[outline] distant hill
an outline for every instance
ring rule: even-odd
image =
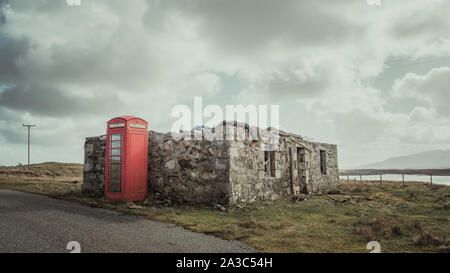
[[[390,158],[386,160],[379,162],[360,166],[354,169],[439,169],[450,168],[450,150],[433,150],[435,151],[430,151],[411,155],[395,157]]]

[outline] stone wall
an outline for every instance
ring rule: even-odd
[[[85,143],[84,150],[85,154],[84,159],[82,192],[85,193],[92,193],[100,195],[104,194],[105,178],[105,165],[106,143],[106,136],[101,136],[97,137],[90,137],[86,138]]]
[[[229,159],[227,142],[223,141],[216,141],[212,142],[205,139],[201,140],[177,140],[171,137],[170,134],[163,134],[155,132],[150,132],[149,163],[149,194],[157,194],[178,203],[188,202],[189,203],[217,203],[224,204],[228,203],[229,195],[228,166]]]
[[[325,144],[307,141],[297,135],[280,132],[279,146],[277,150],[269,153],[264,152],[262,146],[268,144],[261,141],[253,141],[248,139],[249,129],[248,125],[228,124],[217,131],[219,127],[215,128],[216,132],[223,135],[234,134],[240,130],[246,133],[247,137],[243,140],[220,140],[210,141],[204,138],[200,140],[189,140],[184,137],[175,140],[170,134],[164,134],[151,131],[149,135],[149,194],[171,200],[176,203],[214,203],[225,204],[243,202],[252,202],[256,200],[274,200],[286,195],[302,193],[316,194],[325,192],[339,188],[337,153],[336,145]],[[85,158],[83,192],[90,192],[102,195],[104,190],[105,136],[86,138],[85,149]],[[326,175],[321,172],[321,150],[326,158]],[[268,161],[266,157],[272,158],[269,170],[265,167]],[[302,153],[306,154],[300,162],[298,153]]]
[[[308,191],[312,193],[323,193],[327,192],[331,190],[335,190],[339,189],[339,174],[338,167],[337,146],[335,145],[319,143],[314,143],[310,145],[311,149],[311,156],[310,165],[311,163],[309,179]],[[320,150],[326,151],[326,173],[325,175],[321,173],[320,164]]]
[[[265,172],[264,161],[264,151],[261,151],[260,146],[252,147],[250,142],[236,142],[230,147],[230,181],[232,189],[232,197],[230,201],[233,203],[244,202],[252,202],[256,200],[275,200],[282,196],[290,193],[290,178],[289,173],[282,172],[287,164],[284,157],[281,153],[275,153],[275,159],[276,163],[275,176],[271,176]]]
[[[334,190],[339,188],[338,168],[337,157],[337,149],[336,145],[325,144],[306,141],[299,136],[280,132],[280,136],[278,148],[273,153],[273,161],[268,172],[264,166],[265,158],[265,152],[260,148],[264,143],[253,143],[249,141],[234,141],[230,146],[230,181],[232,189],[230,202],[234,203],[243,202],[251,202],[257,200],[274,200],[286,195],[304,193],[313,194],[317,194]],[[320,150],[326,151],[326,165],[327,173],[322,175],[320,164]],[[304,148],[306,156],[305,163],[298,162],[297,148]],[[305,170],[305,178],[300,177],[299,172],[299,167]]]

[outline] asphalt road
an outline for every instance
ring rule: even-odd
[[[52,199],[42,196],[4,190],[0,190],[0,253],[18,252],[25,253],[68,253],[72,251],[66,249],[69,242],[74,241],[78,242],[83,253],[88,252],[115,253],[119,252],[162,253],[189,253],[254,252],[256,250],[238,241],[227,241],[208,235],[192,232],[173,225],[148,220],[141,217],[122,214],[114,211],[89,207],[67,201]]]

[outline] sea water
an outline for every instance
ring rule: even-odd
[[[412,182],[430,182],[430,176],[428,175],[405,175],[405,182],[411,181]],[[439,184],[446,185],[450,186],[450,176],[433,176],[432,178],[433,184]],[[383,174],[381,178],[385,181],[397,181],[401,182],[402,180],[402,175],[400,174]],[[379,175],[364,175],[363,174],[362,179],[368,181],[377,181],[381,180]],[[351,181],[355,180],[360,181],[360,176],[350,175],[349,177]],[[347,176],[340,176],[340,179],[345,180],[347,180]]]

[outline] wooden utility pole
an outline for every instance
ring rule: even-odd
[[[27,127],[28,131],[28,165],[30,165],[30,132],[32,127],[36,127],[36,124],[30,125],[32,124],[23,124],[23,127]]]

